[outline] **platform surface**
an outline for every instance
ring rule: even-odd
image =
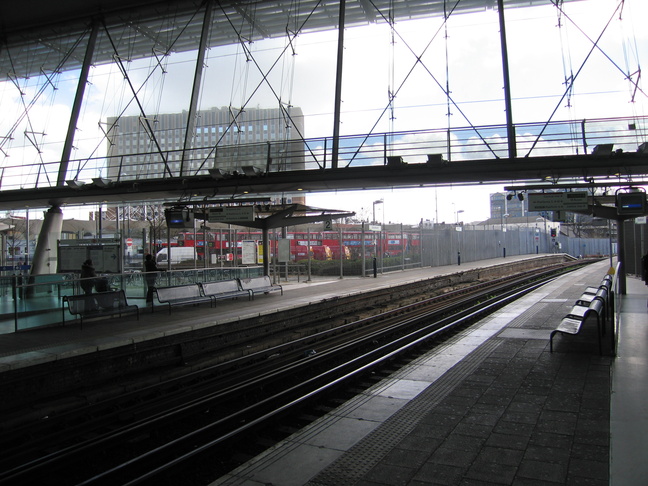
[[[496,312],[445,345],[412,363],[296,434],[213,483],[217,485],[312,485],[554,485],[558,484],[632,486],[647,485],[648,470],[644,453],[648,448],[648,430],[646,396],[648,363],[643,352],[648,344],[646,288],[638,279],[628,278],[628,293],[623,299],[617,357],[599,355],[594,321],[583,336],[556,336],[553,354],[549,352],[549,335],[587,286],[598,285],[610,266],[603,261],[560,278]]]
[[[39,364],[64,358],[68,356],[94,352],[207,327],[225,324],[234,320],[321,301],[327,299],[424,280],[433,277],[545,256],[541,254],[516,256],[437,267],[427,267],[381,274],[376,277],[343,277],[314,278],[311,282],[293,280],[279,282],[284,288],[284,296],[277,292],[257,296],[252,302],[245,299],[218,301],[212,309],[209,305],[174,307],[170,314],[167,306],[157,306],[153,314],[143,300],[129,299],[129,303],[140,305],[140,320],[133,315],[103,320],[84,320],[83,327],[68,321],[65,325],[14,332],[0,333],[0,372]],[[5,323],[6,328],[13,329],[13,323]],[[5,306],[12,307],[8,301]]]
[[[574,484],[626,486],[645,485],[648,474],[648,407],[644,404],[648,386],[648,332],[647,287],[636,278],[629,277],[620,315],[617,357],[599,356],[595,333],[554,338],[554,353],[549,353],[549,336],[587,286],[597,286],[609,268],[609,262],[599,262],[560,278],[493,314],[437,350],[421,358],[268,451],[213,483],[220,485],[364,485],[539,485]],[[366,278],[320,279],[309,282],[284,282],[284,296],[274,292],[251,301],[224,301],[213,308],[206,306],[168,309],[142,310],[139,322],[135,317],[86,322],[82,328],[72,325],[0,335],[0,372],[166,336],[330,298],[528,258],[534,255],[412,270]]]

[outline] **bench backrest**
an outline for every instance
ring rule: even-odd
[[[170,287],[159,287],[155,289],[160,302],[165,302],[171,300],[196,297],[202,297],[200,286],[197,284],[191,284],[187,285]]]
[[[69,309],[72,314],[84,314],[90,312],[113,308],[118,309],[128,306],[125,294],[123,290],[118,290],[87,295],[83,294],[78,295],[68,296],[64,299],[68,302]]]
[[[126,299],[125,294],[123,290],[116,291],[112,291],[93,294],[99,307],[103,309],[107,309],[112,308],[117,309],[122,308],[128,305]]]
[[[596,299],[590,303],[588,309],[595,312],[600,315],[603,308],[604,303],[602,300]]]
[[[604,287],[599,288],[599,289],[595,295],[595,298],[603,300],[604,302],[607,301],[608,295],[608,289]]]
[[[238,280],[234,279],[235,280],[229,280],[205,283],[201,283],[202,288],[205,295],[218,295],[216,294],[235,292],[242,291]]]
[[[598,299],[594,299],[587,305],[577,305],[573,306],[566,317],[571,318],[582,319],[586,319],[588,314],[591,312],[595,312],[599,317],[603,308],[603,302]]]
[[[94,311],[99,309],[98,305],[93,295],[74,295],[72,296],[67,296],[65,300],[68,302],[69,310],[71,314],[82,314]]]
[[[263,276],[259,277],[255,277],[242,279],[240,280],[242,289],[247,290],[252,290],[261,289],[265,288],[272,287],[272,283],[269,276]]]

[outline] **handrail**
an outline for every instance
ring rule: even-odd
[[[78,172],[79,181],[87,181],[100,176],[102,171],[117,182],[134,181],[142,179],[161,179],[201,175],[209,176],[208,168],[221,167],[227,171],[240,170],[242,166],[253,165],[271,172],[322,169],[332,159],[330,137],[310,138],[224,145],[195,147],[189,151],[186,167],[196,167],[181,173],[169,173],[169,167],[162,164],[161,152],[141,152],[124,155],[95,157],[70,160],[69,167]],[[490,159],[495,151],[496,157],[507,157],[508,144],[505,125],[485,125],[473,127],[438,128],[385,133],[347,135],[339,137],[339,167],[352,167],[372,165],[386,165],[388,156],[399,155],[407,162],[424,162],[429,154],[438,154],[448,161]],[[558,155],[580,155],[590,153],[593,146],[612,142],[615,149],[634,152],[645,139],[648,117],[621,117],[580,120],[553,121],[547,125],[543,122],[529,122],[515,125],[516,145],[521,153],[533,149],[533,156]],[[44,168],[48,172],[57,171],[59,161],[39,162],[31,164],[5,165],[0,180],[3,190],[42,188],[55,185],[55,180],[44,180],[24,174],[38,174],[38,170],[28,171],[25,167]],[[164,149],[163,153],[166,160],[173,160],[182,150]],[[543,136],[537,143],[533,142],[543,128]]]
[[[139,272],[125,273],[99,274],[95,277],[81,278],[76,274],[61,273],[38,276],[16,275],[11,277],[11,300],[7,299],[1,303],[0,320],[6,325],[13,320],[13,333],[21,330],[62,324],[59,318],[64,296],[82,294],[80,282],[101,278],[108,279],[109,288],[123,290],[131,299],[145,299],[147,287],[145,273]],[[258,276],[262,274],[262,267],[223,267],[176,270],[158,273],[159,285],[177,285],[183,283],[194,283],[224,280],[233,278]]]

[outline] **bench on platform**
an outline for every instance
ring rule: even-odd
[[[238,279],[231,279],[233,280],[228,280],[204,283],[200,284],[204,295],[209,297],[214,301],[224,299],[235,298],[245,296],[251,301],[253,294],[251,290],[244,290],[241,286],[241,284]]]
[[[167,287],[156,287],[154,291],[160,304],[169,304],[169,314],[171,311],[171,307],[176,305],[199,304],[204,302],[208,302],[213,306],[213,299],[210,297],[203,294],[200,284],[190,284],[186,285]]]
[[[603,305],[603,309],[604,319],[609,319],[609,292],[606,286],[601,286],[595,294],[590,293],[586,292],[582,294],[576,302],[576,306],[577,305],[588,307],[592,301],[597,300],[601,301]],[[603,327],[603,334],[605,334],[605,330]]]
[[[241,287],[244,290],[248,290],[252,292],[252,297],[257,293],[268,293],[274,291],[281,291],[281,295],[283,295],[283,289],[281,285],[271,283],[270,276],[265,276],[240,279]]]
[[[66,296],[63,297],[63,323],[65,323],[65,306],[66,302],[70,313],[79,317],[81,325],[83,325],[83,319],[94,317],[119,315],[130,313],[136,313],[139,321],[139,309],[137,305],[129,305],[124,290],[116,290],[91,294],[85,294]]]
[[[573,306],[569,313],[562,319],[559,325],[550,335],[550,352],[553,352],[553,338],[556,333],[561,333],[575,335],[579,333],[588,317],[593,314],[596,316],[597,324],[597,334],[599,353],[602,354],[601,329],[601,317],[603,314],[604,303],[599,299],[595,299],[590,302],[588,306],[578,305]]]

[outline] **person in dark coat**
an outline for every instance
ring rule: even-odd
[[[80,285],[86,295],[92,294],[92,290],[95,283],[96,273],[91,259],[87,259],[87,260],[83,262],[81,269],[80,278],[81,278]]]
[[[159,269],[157,267],[156,263],[151,254],[147,254],[145,258],[144,264],[145,276],[147,285],[147,289],[146,302],[153,302],[152,294],[155,287],[155,283]]]
[[[642,257],[641,262],[642,279],[647,286],[648,284],[648,254],[647,254]]]

